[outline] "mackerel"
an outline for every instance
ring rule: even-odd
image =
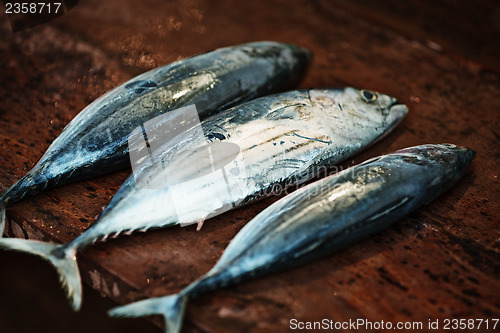
[[[165,316],[165,332],[180,332],[187,301],[200,294],[274,272],[300,265],[325,256],[385,229],[414,210],[431,201],[452,187],[462,176],[475,155],[474,151],[449,144],[416,146],[375,158],[304,187],[274,203],[245,225],[230,243],[217,263],[208,273],[175,295],[153,298],[115,308],[110,311],[110,316],[136,317],[158,314]]]
[[[5,207],[25,198],[30,197],[48,188],[100,175],[129,167],[128,138],[133,129],[145,122],[169,111],[195,103],[201,120],[220,110],[247,100],[270,93],[282,88],[296,78],[309,62],[310,54],[307,50],[292,45],[273,42],[256,42],[221,49],[175,62],[171,64],[149,71],[131,79],[102,96],[89,105],[76,116],[53,142],[35,167],[5,192],[0,198],[0,235],[3,234],[5,219]]]
[[[266,189],[293,184],[303,181],[320,168],[333,165],[360,151],[385,135],[395,127],[407,113],[407,108],[392,97],[374,92],[349,88],[335,89],[317,89],[293,91],[260,98],[229,109],[202,122],[201,127],[203,135],[193,127],[160,149],[155,162],[141,167],[124,183],[93,225],[69,244],[57,245],[28,240],[10,239],[0,239],[0,248],[16,250],[36,254],[49,261],[56,267],[74,309],[79,309],[81,301],[81,286],[76,257],[77,252],[98,240],[138,230],[198,222],[220,213],[270,195]],[[200,148],[206,146],[207,140],[212,146],[219,145],[238,147],[233,161],[217,170],[207,174],[205,164],[188,162],[198,160]],[[168,179],[175,179],[164,186],[150,187],[164,181],[165,172]],[[151,145],[137,147],[137,151],[150,149]],[[163,171],[157,167],[164,165],[168,166]]]

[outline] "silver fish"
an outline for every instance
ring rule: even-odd
[[[218,262],[209,272],[176,295],[148,299],[112,309],[110,316],[136,317],[158,314],[165,316],[166,332],[180,332],[185,308],[188,300],[202,293],[221,288],[273,272],[296,266],[322,257],[381,231],[411,212],[439,196],[460,179],[475,155],[472,150],[448,144],[418,146],[401,150],[391,154],[380,156],[304,187],[276,202],[260,213],[241,230],[230,243]]]
[[[0,237],[3,233],[5,218],[5,207],[24,198],[34,195],[48,188],[104,174],[129,166],[128,145],[128,137],[132,130],[146,121],[166,112],[191,104],[196,104],[201,119],[230,106],[274,91],[290,83],[305,67],[309,62],[310,54],[307,50],[291,45],[273,42],[256,42],[222,49],[178,61],[162,67],[154,69],[131,79],[102,96],[89,105],[76,116],[53,142],[36,166],[4,193],[0,198]]]
[[[173,143],[169,142],[154,164],[141,168],[125,182],[93,225],[70,243],[63,245],[48,244],[30,240],[0,239],[0,248],[16,250],[36,254],[49,261],[55,266],[73,307],[78,310],[81,302],[81,285],[75,254],[88,245],[112,235],[147,229],[195,222],[269,195],[265,190],[278,185],[285,186],[305,179],[318,168],[334,164],[358,152],[385,135],[396,126],[407,113],[407,108],[392,97],[383,94],[350,88],[337,89],[314,89],[288,92],[260,98],[229,109],[202,122],[203,136],[199,136],[200,131],[193,127]],[[195,160],[207,140],[213,140],[213,144],[238,146],[238,157],[220,171],[219,177],[215,171],[204,178],[206,165],[191,162],[189,154],[195,154]],[[167,178],[174,178],[174,182],[165,187],[156,188],[144,187],[139,184],[154,184],[163,181],[164,173],[157,166],[174,164],[167,170]]]

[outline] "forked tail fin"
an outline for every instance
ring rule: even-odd
[[[0,203],[0,238],[4,236],[3,235],[5,227],[6,214],[5,209],[5,205],[2,203]]]
[[[34,168],[4,192],[0,196],[0,237],[3,237],[5,226],[5,213],[6,207],[11,205],[14,203],[19,201],[24,198],[32,196],[44,190],[48,185],[48,181],[44,179],[37,174]]]
[[[64,288],[71,306],[75,311],[80,309],[82,298],[82,289],[79,271],[74,250],[70,248],[65,247],[65,244],[61,245],[46,243],[38,241],[12,238],[0,238],[0,249],[12,250],[26,253],[38,256],[50,262],[53,267],[57,270],[60,281]]]
[[[108,312],[110,316],[117,317],[140,317],[158,314],[164,316],[165,320],[165,332],[170,333],[179,333],[181,329],[186,305],[187,303],[187,296],[181,293],[169,296],[148,299],[140,301],[127,305],[114,308]]]

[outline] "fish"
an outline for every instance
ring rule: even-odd
[[[48,188],[98,176],[130,167],[128,148],[128,138],[133,129],[147,121],[167,112],[195,103],[200,119],[205,119],[221,110],[256,97],[272,93],[289,85],[301,74],[309,62],[311,55],[307,50],[293,45],[268,41],[263,41],[223,48],[207,53],[184,59],[149,71],[131,79],[98,98],[79,113],[52,143],[37,164],[23,177],[0,196],[0,236],[3,235],[5,224],[5,208],[24,198],[30,197]]]
[[[396,98],[380,93],[347,87],[345,88],[296,90],[262,97],[228,109],[201,122],[200,128],[193,127],[158,149],[158,155],[153,163],[139,167],[122,185],[98,218],[86,231],[67,244],[60,245],[21,239],[0,239],[0,248],[35,254],[50,262],[56,269],[73,309],[79,309],[81,302],[81,285],[76,258],[77,252],[94,242],[139,230],[195,223],[223,212],[255,201],[274,193],[266,190],[281,186],[285,187],[305,180],[323,167],[331,166],[355,154],[385,136],[407,115],[407,107],[399,103]],[[237,155],[232,162],[208,174],[205,169],[214,165],[193,162],[206,155],[207,145],[215,151],[229,150],[223,147],[232,147],[230,155]],[[147,150],[155,145],[133,145],[130,152],[141,156],[140,150]],[[156,188],[148,185],[162,183],[165,177],[171,181]],[[229,160],[234,157],[224,156],[221,160]]]
[[[111,309],[108,314],[117,317],[138,317],[159,314],[165,318],[165,332],[180,332],[187,302],[201,294],[275,272],[301,265],[328,255],[368,237],[385,229],[408,214],[434,199],[452,187],[464,174],[475,155],[473,150],[449,144],[415,146],[377,157],[306,186],[279,200],[264,210],[242,228],[232,240],[217,263],[210,271],[177,294],[167,296],[151,298]]]

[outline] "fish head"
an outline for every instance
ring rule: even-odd
[[[282,44],[285,49],[284,53],[289,53],[291,54],[291,58],[289,58],[294,60],[289,62],[292,66],[297,67],[297,71],[299,72],[303,70],[310,62],[312,57],[312,55],[310,51],[304,48],[295,45],[289,44]]]
[[[366,127],[373,127],[383,129],[383,133],[387,133],[391,130],[405,117],[408,112],[408,108],[394,97],[374,91],[347,87],[339,89],[313,89],[309,90],[309,95],[312,103],[316,105],[320,104],[326,109],[330,109],[338,115],[342,117],[348,117],[357,123]]]
[[[375,117],[372,119],[382,119],[385,124],[392,128],[396,125],[406,116],[408,109],[405,105],[401,103],[394,97],[374,91],[365,89],[346,88],[341,96],[341,98],[355,107],[354,110],[364,116]]]
[[[270,85],[275,85],[277,88],[282,87],[284,81],[289,84],[293,81],[299,78],[301,74],[303,74],[305,69],[310,62],[312,56],[310,51],[304,48],[291,44],[268,41],[262,41],[245,44],[239,50],[244,53],[249,57],[259,59],[262,61],[270,61],[275,67],[274,75],[271,79]]]
[[[434,144],[422,145],[399,150],[394,154],[403,154],[414,157],[415,163],[423,163],[434,166],[440,169],[453,171],[456,174],[463,174],[474,158],[476,153],[472,149],[448,143],[442,144]]]
[[[422,190],[418,191],[424,198],[432,198],[449,189],[464,175],[468,167],[475,156],[475,152],[471,149],[451,144],[428,144],[402,149],[393,154],[402,157],[403,164],[401,166],[402,169],[410,168],[412,171],[412,181]]]

